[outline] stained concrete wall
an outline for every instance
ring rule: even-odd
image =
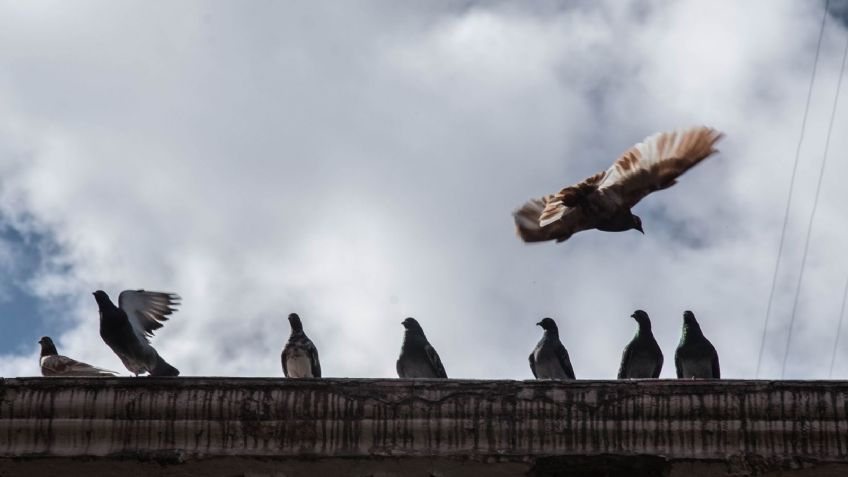
[[[747,475],[773,471],[786,475],[848,475],[848,382],[688,381],[669,380],[552,382],[548,381],[392,380],[344,379],[294,380],[255,378],[21,378],[0,382],[0,475],[62,475],[312,475],[688,475]]]

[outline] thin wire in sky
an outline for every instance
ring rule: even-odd
[[[842,326],[844,319],[846,305],[846,301],[848,298],[848,279],[846,279],[839,319],[837,326],[832,353],[831,361],[829,371],[828,377],[832,378],[835,363],[838,347],[839,339],[841,332]]]
[[[812,228],[819,200],[821,187],[823,180],[829,149],[831,136],[836,114],[846,62],[848,58],[848,35],[846,35],[846,42],[843,54],[840,72],[838,79],[832,110],[825,143],[825,147],[820,169],[813,206],[808,223],[804,247],[798,281],[796,285],[794,298],[781,371],[781,380],[785,375],[786,366],[790,350],[791,341],[796,315],[797,307],[806,266]]]
[[[806,102],[801,124],[801,128],[795,154],[786,204],[782,228],[779,241],[768,302],[762,333],[755,376],[759,378],[760,374],[768,326],[771,313],[781,259],[794,189],[801,148],[805,134],[811,99],[823,37],[828,10],[830,0],[826,0],[820,28],[813,66],[807,93]]]

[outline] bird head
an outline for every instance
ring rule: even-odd
[[[39,339],[38,343],[41,345],[41,355],[44,356],[54,355],[58,354],[57,350],[51,338],[47,336],[44,336]]]
[[[639,231],[640,232],[644,235],[644,231],[642,226],[642,222],[640,217],[634,214],[631,214],[631,218],[632,222],[631,227],[632,228]]]
[[[111,304],[111,301],[108,295],[102,290],[98,290],[92,293],[94,297],[99,306],[103,306],[107,304]]]
[[[293,332],[302,332],[303,330],[301,321],[298,314],[294,313],[289,313],[288,318],[292,331]]]
[[[557,333],[558,332],[558,328],[555,322],[552,318],[546,317],[536,324],[537,326],[541,326],[545,331]]]
[[[645,311],[641,310],[637,310],[630,316],[641,325],[650,325],[650,320],[648,315]]]
[[[401,323],[407,331],[417,331],[424,332],[417,320],[411,317],[408,317],[401,322]]]
[[[689,310],[687,310],[683,312],[684,324],[691,325],[697,325],[698,323],[693,312]]]

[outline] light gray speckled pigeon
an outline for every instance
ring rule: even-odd
[[[291,378],[316,378],[321,377],[321,369],[317,349],[304,332],[300,318],[296,313],[291,313],[288,317],[291,328],[291,334],[281,354],[281,359],[283,371],[285,376]]]
[[[43,376],[86,377],[109,377],[117,375],[118,373],[93,366],[62,355],[59,355],[55,345],[50,337],[44,336],[37,342],[41,345],[40,360],[40,368]]]
[[[566,349],[559,339],[558,328],[553,319],[545,318],[536,324],[544,329],[544,334],[529,357],[529,364],[534,376],[538,379],[575,379],[575,375]]]

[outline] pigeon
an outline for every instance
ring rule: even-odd
[[[720,379],[719,358],[714,346],[703,334],[699,325],[692,311],[686,310],[683,315],[684,321],[681,339],[675,354],[675,363],[678,378],[695,379]]]
[[[558,243],[566,240],[577,232],[593,229],[610,232],[616,232],[634,229],[644,234],[641,218],[631,213],[631,208],[651,192],[667,188],[675,184],[677,178],[689,169],[717,151],[713,146],[723,135],[714,129],[706,127],[695,127],[688,129],[656,134],[629,149],[608,169],[594,175],[575,185],[567,187],[556,193],[528,201],[513,213],[518,236],[525,242],[536,242],[554,240]]]
[[[146,372],[151,376],[179,376],[179,371],[165,361],[149,343],[149,338],[153,336],[153,331],[162,327],[163,323],[176,309],[179,304],[179,296],[172,293],[156,292],[141,290],[125,290],[119,294],[119,306],[116,307],[104,291],[100,290],[93,293],[98,305],[100,314],[100,334],[105,343],[116,353],[128,370],[137,376]]]
[[[396,366],[399,378],[447,378],[446,372],[437,352],[428,341],[418,321],[408,316],[401,324],[405,327],[404,339]]]
[[[538,379],[566,379],[575,380],[575,375],[567,351],[559,339],[558,327],[552,318],[545,318],[536,324],[544,329],[544,334],[529,357],[529,362],[532,373]]]
[[[93,377],[108,377],[117,375],[118,373],[93,366],[62,355],[58,354],[56,347],[50,337],[44,336],[37,342],[41,345],[40,362],[41,372],[43,376]]]
[[[630,316],[635,319],[639,326],[635,336],[623,351],[621,363],[617,377],[618,379],[649,378],[658,378],[663,364],[663,355],[653,335],[649,316],[642,310],[637,310]]]
[[[317,378],[321,377],[321,369],[317,349],[304,332],[300,318],[296,313],[291,313],[288,317],[291,328],[291,334],[281,354],[281,360],[284,375],[289,378]]]

